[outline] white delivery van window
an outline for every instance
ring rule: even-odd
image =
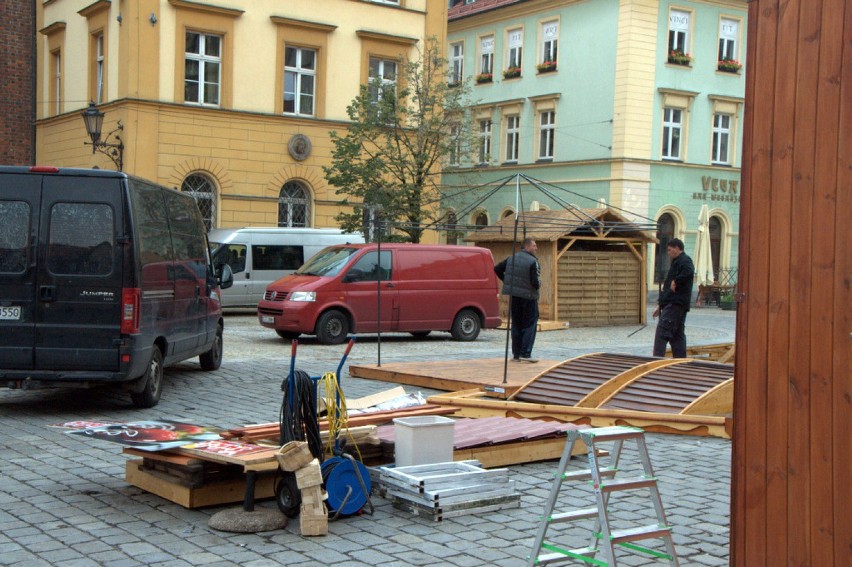
[[[256,270],[295,270],[302,266],[304,262],[304,251],[302,246],[298,245],[252,245],[253,267]]]
[[[114,218],[112,207],[105,204],[66,202],[54,204],[51,211],[47,266],[51,273],[57,274],[80,275],[105,275],[111,273],[113,268]]]
[[[388,250],[381,252],[381,259],[380,266],[378,260],[379,256],[377,252],[371,252],[367,253],[357,261],[347,274],[351,279],[351,281],[368,281],[387,280],[391,279],[392,273],[391,253]]]
[[[234,274],[240,273],[244,271],[246,266],[246,260],[247,246],[240,244],[229,244],[218,247],[213,254],[213,263],[215,267],[221,264],[228,264]]]

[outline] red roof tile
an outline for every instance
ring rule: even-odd
[[[448,9],[448,20],[452,21],[505,6],[523,2],[528,0],[477,0],[470,4],[465,4],[464,0],[460,0],[460,2]]]

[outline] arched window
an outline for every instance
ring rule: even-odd
[[[711,216],[709,223],[709,230],[711,249],[711,254],[714,277],[715,281],[719,279],[721,245],[722,241],[722,223],[719,217],[715,216]]]
[[[455,230],[457,227],[457,218],[455,212],[451,211],[447,213],[447,238],[446,243],[449,245],[457,245],[459,233]]]
[[[308,190],[301,183],[294,181],[288,181],[282,188],[279,195],[278,222],[278,227],[306,227],[310,226],[310,199]]]
[[[502,218],[505,218],[513,216],[515,214],[514,210],[510,209],[506,209],[502,214]]]
[[[215,185],[211,179],[205,175],[198,173],[193,173],[186,177],[181,186],[181,191],[186,193],[194,198],[201,213],[205,226],[208,231],[214,227],[216,222],[216,206],[217,202],[216,189]]]
[[[666,245],[670,239],[674,238],[675,223],[674,218],[670,213],[663,213],[659,218],[657,222],[657,237],[659,242],[656,246],[656,257],[654,275],[654,283],[661,283],[665,281],[665,278],[671,263],[671,261],[666,252]]]
[[[474,224],[477,228],[477,230],[488,225],[488,215],[484,212],[480,212],[476,214],[474,220]]]

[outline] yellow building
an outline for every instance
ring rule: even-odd
[[[208,226],[297,226],[334,227],[341,197],[325,182],[322,166],[330,164],[332,148],[328,131],[347,127],[346,107],[373,75],[394,82],[400,58],[416,58],[426,38],[434,36],[445,45],[447,0],[217,0],[213,2],[181,0],[38,0],[37,5],[37,91],[36,162],[47,166],[116,168],[108,155],[93,153],[81,114],[92,100],[105,115],[101,142],[123,144],[123,171],[195,194]]]

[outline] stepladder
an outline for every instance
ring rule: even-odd
[[[658,486],[645,441],[644,430],[634,427],[613,426],[569,431],[566,445],[559,463],[528,560],[528,566],[571,562],[610,567],[618,566],[618,557],[637,554],[647,557],[650,563],[667,563],[672,566],[679,565],[672,537],[672,530],[667,521]],[[579,441],[586,445],[588,456],[576,459],[583,466],[569,470],[574,445]],[[578,541],[589,541],[588,545],[576,547]]]

